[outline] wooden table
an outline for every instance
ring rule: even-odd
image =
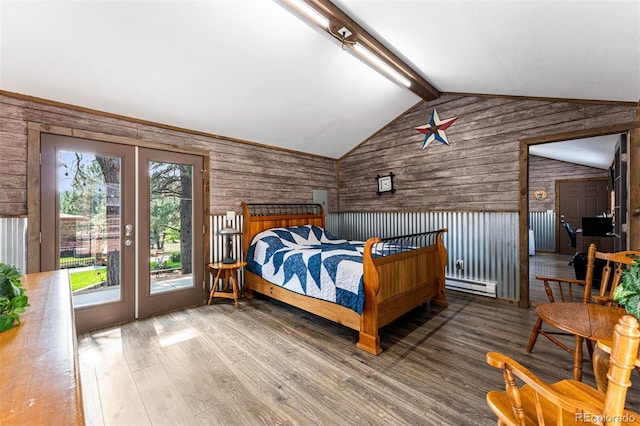
[[[42,425],[55,423],[62,425],[84,425],[84,418],[77,351],[73,309],[67,270],[26,274],[20,278],[31,306],[20,316],[21,324],[0,334],[0,425]]]
[[[539,318],[551,325],[576,336],[574,354],[574,379],[580,381],[582,377],[583,339],[611,341],[615,326],[620,318],[626,314],[626,309],[595,304],[556,302],[539,305],[536,309]]]
[[[234,300],[236,309],[239,305],[238,300],[241,294],[246,291],[249,298],[252,298],[251,290],[247,288],[240,292],[237,280],[237,271],[248,264],[242,260],[237,262],[228,264],[222,263],[212,263],[208,265],[210,271],[215,277],[213,282],[208,303],[210,306],[214,298],[217,297],[230,298]],[[221,277],[223,280],[223,287],[221,290],[217,290]]]

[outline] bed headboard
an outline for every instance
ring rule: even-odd
[[[313,225],[325,228],[325,218],[322,205],[318,204],[282,204],[274,203],[268,204],[242,203],[243,213],[243,226],[242,243],[245,256],[253,237],[258,233],[271,228],[296,226],[305,225]]]

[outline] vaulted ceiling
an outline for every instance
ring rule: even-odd
[[[0,89],[164,124],[334,158],[338,158],[421,100],[416,94],[392,82],[341,49],[340,43],[300,20],[277,1],[260,0],[175,1],[0,1]],[[408,1],[343,0],[333,2],[417,69],[439,92],[451,92],[639,102],[640,98],[640,2],[627,0],[586,1]]]

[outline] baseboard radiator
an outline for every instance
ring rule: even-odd
[[[491,282],[479,281],[455,277],[446,277],[445,282],[445,287],[451,290],[464,292],[496,298],[496,282]]]

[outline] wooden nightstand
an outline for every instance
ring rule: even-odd
[[[214,297],[220,297],[233,299],[235,303],[235,307],[238,308],[238,300],[241,295],[238,284],[237,278],[237,274],[240,269],[244,267],[247,263],[243,261],[237,261],[239,262],[226,264],[224,263],[212,263],[208,265],[210,272],[215,277],[213,281],[208,304],[211,305]],[[223,280],[223,286],[222,290],[218,290],[218,284],[221,277]],[[247,287],[246,291],[248,297],[252,298],[251,290]]]

